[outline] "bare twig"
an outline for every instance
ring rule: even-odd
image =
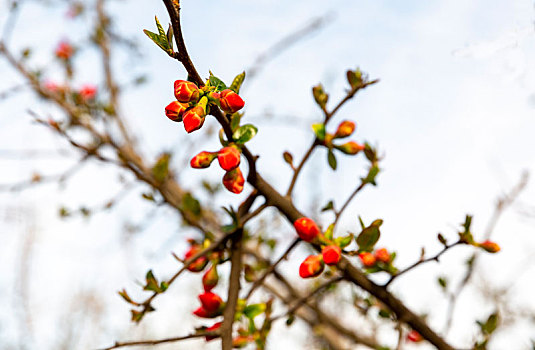
[[[218,336],[217,332],[202,332],[179,337],[174,337],[156,340],[145,340],[137,341],[121,342],[117,342],[112,346],[105,348],[100,349],[103,350],[109,350],[126,347],[141,346],[147,346],[147,345],[151,346],[158,345],[166,343],[177,342],[190,339],[209,336],[211,337]]]

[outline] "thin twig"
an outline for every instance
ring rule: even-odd
[[[112,346],[105,348],[99,350],[110,350],[124,347],[143,346],[148,345],[152,346],[166,343],[175,342],[196,338],[209,336],[211,337],[218,336],[217,332],[203,332],[201,333],[197,333],[179,337],[175,337],[156,340],[147,340],[135,341],[121,342],[117,342]]]

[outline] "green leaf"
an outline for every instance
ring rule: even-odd
[[[330,150],[329,148],[328,153],[328,163],[330,167],[334,170],[336,170],[337,166],[337,161],[335,156],[331,148]]]
[[[353,89],[357,88],[363,84],[363,78],[362,73],[358,67],[355,71],[348,70],[347,73],[347,79],[350,85]]]
[[[169,167],[169,163],[171,155],[168,153],[162,153],[158,158],[154,166],[153,165],[152,172],[153,176],[157,182],[163,182],[168,175]]]
[[[437,280],[438,283],[445,291],[447,287],[447,279],[444,277],[439,277]]]
[[[325,126],[323,123],[316,123],[312,125],[312,128],[318,140],[322,141],[324,140],[326,135]]]
[[[142,319],[145,314],[144,312],[140,311],[139,311],[132,309],[131,312],[131,320],[137,323],[139,323]]]
[[[189,193],[186,193],[183,198],[182,205],[182,209],[189,212],[193,213],[195,216],[199,216],[201,213],[201,206],[199,201]]]
[[[215,87],[215,91],[218,92],[227,89],[227,87],[223,81],[217,77],[212,74],[212,72],[210,72],[209,82],[210,86],[214,86]]]
[[[376,186],[376,184],[375,179],[379,172],[380,172],[380,168],[375,164],[373,164],[370,168],[366,177],[365,178],[361,178],[361,180],[364,184],[368,184],[368,183],[373,185]]]
[[[155,20],[158,31],[160,37],[165,37],[167,41],[167,36],[165,31],[164,30],[157,17],[158,16],[155,16]]]
[[[243,71],[243,72],[237,75],[234,79],[230,87],[230,89],[239,94],[240,89],[242,84],[244,80],[246,75],[245,71]]]
[[[334,204],[333,200],[330,200],[321,210],[321,212],[324,212],[329,210],[333,210],[334,208]]]
[[[233,136],[234,141],[238,144],[244,144],[253,138],[256,134],[258,130],[254,125],[250,124],[245,124],[237,129],[234,133]]]
[[[380,236],[380,232],[378,226],[372,225],[365,228],[357,237],[356,241],[359,247],[359,250],[364,251],[372,251],[374,246],[378,241]]]
[[[167,37],[168,44],[171,50],[175,49],[174,48],[174,44],[173,39],[174,34],[173,29],[171,24],[169,24],[168,29],[166,35],[166,39]]]
[[[445,237],[440,233],[438,233],[437,237],[440,243],[444,245],[445,246],[447,245],[447,241]]]
[[[266,308],[266,304],[264,303],[260,303],[262,304],[252,304],[245,307],[243,312],[245,316],[249,318],[249,319],[253,319],[257,316],[264,312]]]
[[[159,36],[159,35],[147,30],[143,30],[144,33],[157,45],[163,50],[167,52],[170,49],[166,37],[163,38]]]
[[[341,237],[336,238],[335,242],[339,247],[343,249],[344,248],[350,244],[354,237],[353,234],[349,234],[349,235]]]
[[[234,113],[233,115],[232,113],[230,125],[232,132],[234,132],[238,129],[242,115],[239,113]]]
[[[158,282],[154,276],[152,270],[149,270],[146,275],[146,284],[143,289],[149,291],[153,291],[157,293],[160,293],[161,291],[160,286],[159,288]]]
[[[330,224],[324,234],[324,235],[327,240],[331,240],[333,239],[334,227],[335,226],[334,223],[332,224]]]
[[[364,230],[366,227],[361,217],[360,216],[358,217],[359,221],[360,225],[361,225],[361,229]]]
[[[127,302],[134,305],[139,305],[139,303],[134,302],[127,293],[125,289],[122,290],[117,293]]]
[[[489,335],[493,333],[496,329],[498,325],[499,317],[497,311],[489,316],[485,323],[482,323],[478,321],[478,324],[480,324],[481,330],[483,333]]]

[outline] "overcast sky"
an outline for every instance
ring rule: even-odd
[[[357,231],[357,215],[368,221],[383,217],[381,245],[398,251],[399,265],[404,266],[416,260],[422,245],[431,253],[440,249],[435,237],[439,231],[453,239],[466,213],[474,215],[474,233],[481,238],[498,195],[517,184],[523,170],[534,172],[535,88],[534,12],[532,0],[440,1],[191,1],[183,0],[183,32],[191,55],[203,77],[210,70],[227,82],[249,66],[271,45],[319,16],[327,16],[327,24],[269,61],[252,81],[244,82],[245,114],[261,128],[250,148],[261,155],[258,166],[263,175],[281,189],[287,186],[289,172],[280,154],[289,149],[298,160],[313,138],[309,125],[322,119],[309,89],[321,81],[335,103],[346,89],[345,70],[358,67],[381,81],[343,108],[330,127],[347,118],[357,122],[356,140],[376,144],[385,156],[376,188],[367,188],[349,208],[341,223],[344,229]],[[137,188],[115,211],[89,219],[58,220],[59,206],[96,205],[117,193],[117,171],[93,164],[81,170],[60,193],[55,185],[13,194],[0,194],[1,209],[22,208],[33,215],[19,214],[19,222],[8,216],[0,231],[1,293],[17,303],[16,273],[25,230],[34,224],[36,230],[31,269],[31,307],[35,312],[35,343],[53,344],[55,337],[50,321],[62,315],[62,300],[84,288],[98,288],[113,316],[114,328],[102,332],[112,335],[123,329],[129,316],[127,306],[113,294],[124,286],[132,290],[150,267],[163,276],[175,270],[169,251],[184,252],[185,244],[173,212],[163,209],[151,226],[124,246],[123,222],[140,222],[151,206],[137,201],[144,187]],[[167,24],[165,9],[160,2],[114,1],[108,5],[115,17],[115,28],[138,43],[143,56],[119,53],[114,63],[121,77],[128,79],[143,73],[149,76],[148,84],[126,94],[123,103],[130,128],[135,131],[148,156],[169,149],[180,149],[185,131],[164,118],[162,110],[173,99],[172,83],[186,74],[143,35],[142,29],[154,30],[154,14]],[[532,300],[533,261],[526,258],[534,248],[535,188],[530,184],[520,197],[519,203],[503,216],[492,237],[503,247],[501,254],[483,257],[480,266],[495,286],[514,285],[514,305],[535,307]],[[76,23],[65,19],[65,7],[44,8],[31,2],[23,8],[11,47],[37,46],[33,64],[48,64],[58,39],[67,38],[82,47],[87,44],[86,31],[91,17]],[[435,329],[443,329],[445,304],[435,282],[435,275],[461,276],[462,262],[471,252],[462,248],[448,254],[440,265],[427,266],[398,281],[392,288],[418,312],[432,312],[430,320]],[[0,150],[68,148],[63,142],[32,123],[27,108],[50,111],[31,94],[21,94],[0,103]],[[299,208],[310,208],[311,193],[317,186],[341,203],[365,171],[363,160],[341,156],[336,173],[327,168],[325,152],[316,151],[298,186],[296,198]],[[60,158],[38,160],[3,159],[0,153],[0,184],[28,178],[32,172],[55,173],[73,162]],[[453,345],[468,345],[477,318],[487,317],[493,305],[477,305],[478,293],[469,293],[460,303]],[[182,301],[147,321],[169,318],[189,321],[157,330],[158,335],[187,334],[190,320],[188,302]],[[495,340],[490,349],[527,349],[532,328],[517,326]],[[83,50],[77,63],[79,84],[91,81],[99,73],[92,50]],[[0,310],[0,329],[8,341],[17,337],[17,324],[8,322],[8,315],[19,310]],[[0,92],[20,81],[0,60]],[[306,336],[302,333],[272,340],[274,345],[297,346]],[[184,168],[179,179],[193,188],[199,175]],[[273,233],[280,238],[291,233],[288,224],[285,232]],[[520,211],[531,207],[531,216],[520,215]],[[46,74],[59,80],[56,68]],[[331,198],[322,198],[320,207]],[[191,155],[178,153],[184,160]],[[215,180],[221,174],[209,174]],[[216,140],[206,148],[217,146]]]

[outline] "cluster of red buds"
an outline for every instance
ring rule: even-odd
[[[308,256],[300,265],[299,272],[300,277],[305,278],[309,278],[318,276],[323,272],[325,264],[330,265],[335,265],[341,260],[342,248],[333,242],[331,242],[323,236],[319,227],[312,219],[304,217],[294,221],[294,227],[299,237],[306,242],[311,242],[319,237],[323,243],[321,254]]]
[[[318,131],[316,134],[322,145],[330,149],[334,148],[340,151],[345,154],[354,155],[365,149],[364,145],[358,143],[354,141],[349,141],[345,143],[339,144],[334,144],[333,141],[337,139],[341,139],[346,138],[350,136],[355,132],[356,126],[354,122],[347,120],[340,122],[334,134],[326,133],[324,129],[324,125],[320,126],[321,131],[318,136]]]
[[[359,254],[359,257],[363,266],[367,268],[372,268],[381,265],[388,266],[393,260],[391,255],[386,248],[381,248],[374,251],[373,253],[369,252],[363,252]]]
[[[174,92],[176,100],[170,103],[165,109],[165,113],[168,118],[177,122],[183,122],[186,132],[190,133],[201,128],[204,123],[206,115],[209,114],[210,104],[215,104],[221,108],[225,113],[234,113],[243,108],[244,102],[239,95],[230,89],[226,89],[220,92],[216,92],[213,86],[206,85],[200,88],[195,83],[183,80],[177,80],[174,84]]]
[[[86,103],[94,100],[97,94],[97,86],[90,84],[83,84],[79,89],[72,92],[74,96],[72,96],[75,101]],[[62,96],[68,93],[70,90],[68,86],[62,85],[50,80],[46,80],[43,84],[43,89],[47,92],[51,94],[57,94]]]
[[[240,149],[237,144],[231,144],[215,152],[209,152],[205,151],[201,152],[192,158],[190,162],[191,167],[198,169],[208,168],[215,159],[217,159],[221,168],[226,171],[222,181],[226,189],[233,193],[240,194],[243,189],[245,181],[244,177],[239,167],[241,154]]]

